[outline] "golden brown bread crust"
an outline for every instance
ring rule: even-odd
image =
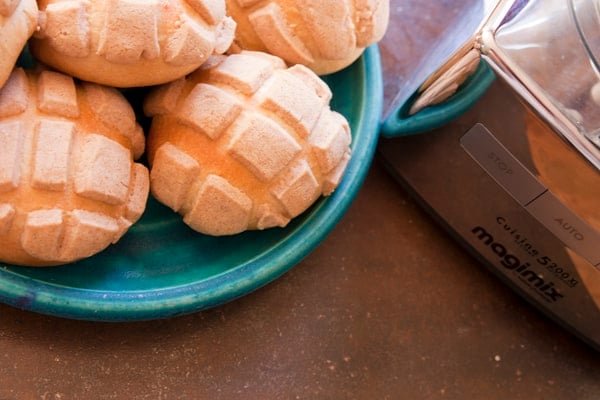
[[[2,151],[0,162],[0,259],[6,263],[34,266],[63,264],[91,256],[119,239],[144,211],[149,190],[149,177],[147,168],[132,159],[144,151],[144,137],[130,106],[117,90],[89,83],[79,85],[69,76],[49,71],[35,73],[16,68],[0,93],[0,147]]]
[[[301,2],[294,0],[226,0],[228,12],[238,25],[232,51],[239,49],[264,51],[283,58],[288,64],[302,64],[307,66],[318,74],[329,74],[347,67],[361,55],[366,47],[379,41],[386,31],[389,19],[389,0],[305,0]]]
[[[4,85],[14,67],[16,62],[26,43],[36,29],[38,8],[35,0],[0,0],[0,88]]]
[[[230,46],[236,25],[225,13],[224,0],[110,0],[102,1],[80,0],[40,0],[39,32],[32,39],[30,45],[32,54],[44,63],[63,72],[87,81],[118,87],[150,86],[165,83],[179,78],[196,69],[213,53],[222,54]]]
[[[184,221],[195,230],[209,235],[231,235],[250,229],[263,229],[285,225],[308,208],[319,196],[331,194],[340,182],[350,157],[350,128],[345,118],[328,107],[332,94],[326,83],[302,64],[287,68],[280,58],[260,52],[243,52],[228,56],[215,56],[200,69],[187,77],[155,89],[144,102],[145,112],[153,118],[147,142],[147,153],[151,168],[151,191],[158,200],[183,215]]]

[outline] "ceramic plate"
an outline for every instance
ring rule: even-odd
[[[67,318],[102,321],[126,321],[164,318],[196,312],[234,300],[278,278],[312,251],[327,235],[343,215],[359,190],[373,157],[378,138],[383,99],[383,90],[379,50],[374,46],[367,49],[361,58],[351,66],[342,71],[324,78],[333,91],[332,107],[347,117],[351,126],[353,137],[352,149],[353,155],[344,178],[333,195],[319,200],[306,212],[292,221],[286,228],[249,232],[229,237],[209,237],[196,233],[186,226],[177,215],[151,198],[143,216],[119,242],[98,255],[72,265],[47,268],[35,268],[0,265],[0,301],[18,308]]]

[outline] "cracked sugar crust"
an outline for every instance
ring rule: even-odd
[[[36,0],[0,0],[0,88],[4,85],[14,67],[19,56],[28,40],[34,32],[36,28],[38,10]]]
[[[0,260],[5,263],[34,266],[54,265],[72,262],[95,254],[116,242],[144,213],[149,190],[149,173],[147,167],[132,161],[144,151],[144,138],[131,107],[116,89],[89,83],[77,85],[72,77],[47,70],[35,73],[16,68],[0,92],[0,147],[4,150],[0,161],[0,240],[3,244],[0,248]]]
[[[331,90],[314,72],[301,65],[287,67],[281,58],[259,52],[245,51],[239,54],[213,57],[206,65],[186,78],[155,88],[144,101],[144,112],[152,117],[147,153],[151,168],[150,176],[152,193],[158,200],[183,216],[183,221],[198,232],[211,235],[230,235],[249,230],[286,226],[288,222],[308,209],[319,197],[331,194],[340,183],[350,159],[351,134],[348,122],[343,116],[330,108]]]
[[[238,25],[234,42],[233,49],[255,50],[268,52],[282,58],[290,64],[303,64],[319,74],[333,73],[348,66],[360,56],[366,47],[381,40],[387,28],[389,20],[389,0],[304,0],[300,7],[296,0],[226,0],[227,10]]]
[[[30,47],[33,55],[45,63],[65,73],[87,81],[117,87],[149,86],[169,82],[185,75],[199,67],[213,54],[222,54],[228,49],[233,39],[236,24],[226,13],[224,0],[112,0],[102,1],[80,0],[43,0],[38,2],[40,7],[39,30],[31,40]]]

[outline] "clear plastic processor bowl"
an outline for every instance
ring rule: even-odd
[[[532,91],[540,91],[542,95],[547,96],[575,126],[581,135],[600,146],[600,79],[599,75],[600,57],[600,6],[598,0],[546,0],[525,2],[509,21],[503,23],[495,33],[496,44],[505,52],[503,59],[510,58],[520,70],[519,76],[527,75],[532,81],[523,83],[529,86]]]

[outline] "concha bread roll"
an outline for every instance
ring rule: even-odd
[[[281,57],[289,64],[304,64],[320,75],[332,73],[347,67],[361,55],[366,47],[379,41],[385,33],[389,20],[389,0],[305,0],[301,2],[294,0],[226,0],[228,12],[238,25],[232,51],[239,49],[262,51]]]
[[[141,127],[136,123],[133,109],[116,89],[89,83],[76,84],[72,77],[51,71],[27,72],[19,68],[14,71],[0,92],[0,195],[0,260],[5,263],[33,266],[42,266],[68,263],[93,255],[119,240],[132,224],[138,220],[144,211],[149,191],[149,173],[146,167],[133,161],[135,156],[140,156],[144,150],[145,141]]]
[[[153,117],[147,142],[147,154],[150,165],[151,191],[159,201],[181,214],[185,223],[198,232],[215,236],[236,234],[248,230],[284,227],[290,220],[303,212],[321,196],[331,194],[340,183],[350,158],[351,133],[347,120],[329,107],[332,94],[329,87],[312,71],[301,65],[288,68],[280,58],[260,52],[245,51],[239,54],[213,57],[209,62],[188,77],[154,89],[144,101],[145,114]]]
[[[11,73],[19,56],[28,40],[35,31],[37,24],[38,8],[35,0],[0,0],[0,87],[2,87]]]
[[[224,0],[110,0],[102,1],[80,0],[40,0],[39,32],[35,34],[30,43],[31,53],[40,61],[60,71],[83,80],[116,87],[130,87],[156,85],[177,79],[198,68],[213,53],[222,54],[230,45],[234,37],[235,22],[226,15]]]

